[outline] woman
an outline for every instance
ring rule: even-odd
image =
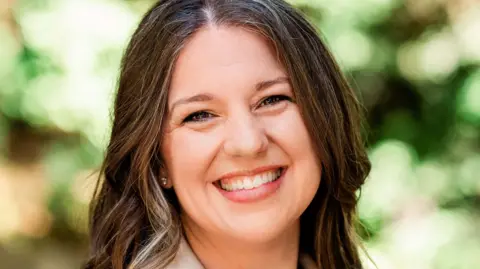
[[[99,182],[91,210],[91,255],[86,268],[140,269],[177,268],[249,268],[320,268],[324,269],[362,268],[354,226],[357,200],[355,195],[371,168],[359,132],[359,106],[352,90],[346,83],[332,57],[311,25],[290,5],[279,0],[161,0],[147,13],[134,34],[124,57],[114,111],[113,128],[102,171],[105,178]]]

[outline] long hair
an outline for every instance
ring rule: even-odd
[[[270,43],[287,72],[304,121],[322,166],[322,177],[319,189],[312,202],[301,217],[300,251],[309,254],[320,269],[349,268],[362,268],[359,251],[360,244],[355,232],[357,199],[356,192],[362,185],[370,170],[370,166],[360,132],[361,109],[355,96],[316,30],[299,12],[286,2],[279,0],[160,0],[145,15],[132,37],[123,59],[114,109],[114,117],[110,140],[90,211],[90,225],[91,255],[86,264],[86,269],[154,269],[165,268],[176,255],[182,235],[182,226],[179,220],[179,205],[173,190],[163,190],[159,183],[160,172],[164,165],[163,157],[160,152],[167,100],[173,67],[183,46],[199,29],[210,25],[242,27],[259,33]]]

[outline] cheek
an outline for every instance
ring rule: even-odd
[[[213,132],[205,133],[196,132],[185,128],[184,130],[178,130],[173,132],[166,143],[164,149],[169,176],[173,181],[173,187],[181,205],[181,206],[188,216],[204,227],[211,226],[211,217],[205,217],[213,214],[207,210],[208,206],[214,203],[211,195],[213,188],[208,177],[208,169],[217,154],[221,138],[218,133]]]
[[[282,152],[286,154],[291,164],[291,168],[290,175],[292,175],[294,180],[285,183],[290,185],[288,187],[291,197],[296,201],[292,204],[304,207],[310,203],[317,190],[320,183],[321,173],[320,161],[317,156],[313,147],[313,143],[298,109],[295,107],[283,113],[281,118],[271,120],[266,122],[266,126],[272,139],[281,150]],[[299,208],[292,209],[296,211]]]
[[[297,161],[304,158],[315,159],[315,158],[306,153],[313,153],[313,150],[310,136],[307,130],[299,111],[297,107],[292,105],[289,109],[284,112],[280,117],[275,117],[271,119],[267,119],[265,122],[265,129],[268,131],[269,135],[276,144],[281,147],[284,152],[289,155],[292,161]]]
[[[207,134],[193,131],[185,128],[185,129],[174,130],[166,139],[164,149],[168,172],[174,183],[182,189],[188,190],[188,187],[204,183],[208,180],[205,176],[209,165],[217,152],[219,145],[220,137],[214,133]]]

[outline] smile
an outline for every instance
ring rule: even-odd
[[[257,188],[265,184],[272,182],[276,180],[281,176],[283,168],[276,168],[278,169],[268,171],[254,175],[250,176],[242,176],[221,180],[219,181],[219,185],[223,190],[227,191],[248,190],[252,189]]]
[[[224,176],[219,180],[217,180],[214,184],[221,194],[230,201],[238,203],[248,203],[260,201],[276,193],[280,187],[287,171],[287,167],[274,166],[276,167],[265,167],[246,172],[231,173]]]

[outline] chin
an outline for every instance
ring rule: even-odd
[[[271,242],[290,232],[295,231],[299,225],[299,219],[291,221],[292,224],[288,223],[285,219],[281,220],[277,218],[270,216],[266,216],[262,217],[258,217],[249,222],[247,217],[244,221],[236,221],[229,225],[229,229],[225,231],[228,237],[232,237],[238,240],[243,241],[246,243],[266,243]]]

